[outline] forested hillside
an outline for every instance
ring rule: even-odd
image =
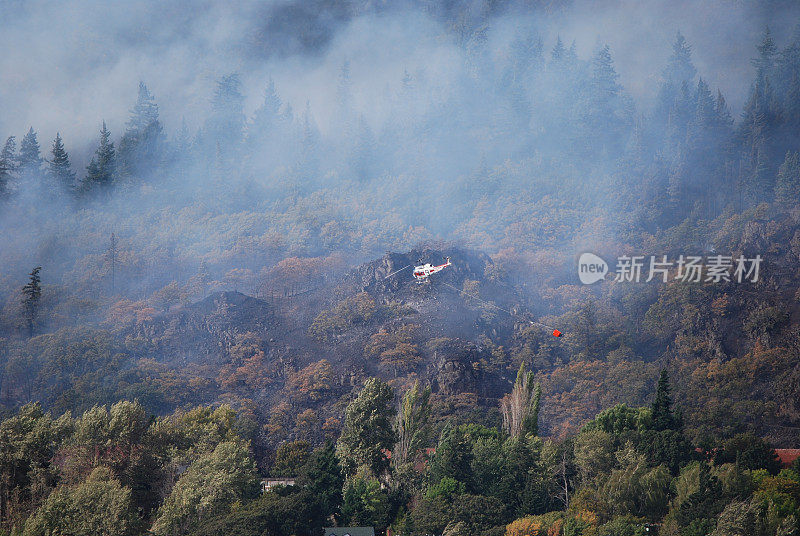
[[[669,58],[634,97],[617,71],[615,51],[601,41],[585,55],[554,21],[578,9],[569,3],[406,3],[402,8],[371,2],[315,3],[318,14],[289,3],[264,17],[265,33],[240,44],[243,56],[272,43],[280,65],[306,82],[334,70],[299,107],[296,85],[263,79],[256,108],[248,106],[247,71],[215,72],[204,88],[204,112],[167,126],[151,81],[131,77],[131,108],[125,127],[114,132],[102,118],[119,110],[97,109],[97,136],[93,140],[61,138],[68,121],[48,140],[36,128],[3,134],[0,177],[0,534],[318,534],[324,524],[372,525],[398,533],[500,536],[645,534],[645,523],[657,524],[663,534],[799,534],[800,468],[782,470],[771,449],[800,446],[800,31],[774,33],[766,26],[748,56],[734,59],[748,76],[723,80],[729,90],[748,97],[734,108],[696,65],[699,52],[677,29],[672,43],[642,43],[640,54]],[[590,286],[579,283],[577,259],[584,251],[598,254],[615,273],[620,256],[645,258],[640,283],[610,276]],[[730,258],[725,276],[688,279],[675,261],[689,256]],[[384,34],[391,64],[372,80],[361,33]],[[297,485],[260,494],[259,476],[297,476]],[[408,266],[453,263],[420,285]],[[738,258],[761,259],[759,273],[737,278],[734,269]],[[649,257],[673,261],[668,271],[646,282]],[[299,40],[274,45],[288,31]],[[765,1],[778,15],[784,4]]]

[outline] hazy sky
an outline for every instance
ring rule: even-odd
[[[323,130],[334,99],[337,73],[344,59],[351,62],[355,97],[366,114],[381,114],[381,105],[405,70],[427,78],[433,88],[438,77],[444,81],[459,62],[458,54],[438,22],[419,10],[395,9],[380,15],[353,13],[353,9],[332,8],[320,13],[309,9],[307,4],[283,1],[230,3],[218,1],[165,2],[154,0],[123,2],[34,0],[29,2],[0,0],[0,137],[23,134],[31,124],[39,131],[41,144],[46,147],[59,129],[71,149],[83,151],[93,144],[101,120],[105,118],[116,138],[121,132],[141,79],[146,82],[158,101],[168,132],[174,132],[183,117],[192,128],[201,124],[216,77],[236,70],[242,74],[249,113],[257,106],[268,76],[274,76],[280,94],[300,110],[308,99]],[[603,2],[576,0],[568,9],[529,13],[527,22],[541,34],[549,50],[559,34],[568,43],[574,39],[581,57],[586,59],[601,42],[610,44],[622,82],[644,108],[650,104],[676,32],[682,31],[693,46],[696,66],[712,87],[721,87],[737,114],[752,75],[750,60],[762,28],[769,23],[782,46],[798,20],[796,3],[723,0],[618,0]],[[504,42],[508,28],[527,18],[518,14],[493,19],[489,25],[490,44]]]

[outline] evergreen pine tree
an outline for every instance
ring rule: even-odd
[[[790,130],[794,132],[797,138],[797,129],[800,128],[800,74],[793,72],[787,91],[783,108],[784,112],[784,118]]]
[[[10,196],[12,184],[16,177],[16,172],[18,168],[18,162],[16,152],[16,141],[14,135],[7,138],[0,155],[0,199]]]
[[[264,117],[262,117],[275,125],[281,116],[281,112],[282,102],[276,90],[274,82],[272,78],[270,78],[265,92],[263,104],[260,109]]]
[[[658,132],[664,132],[666,126],[674,134],[680,132],[677,136],[682,138],[681,134],[687,125],[679,115],[675,115],[676,110],[691,108],[687,100],[688,94],[684,89],[692,86],[696,71],[691,58],[691,47],[679,31],[672,48],[672,52],[662,73],[662,81],[655,110],[653,126]],[[656,134],[656,139],[661,139],[660,135]],[[684,116],[687,122],[688,117]]]
[[[715,111],[717,126],[726,130],[730,130],[733,125],[733,121],[730,110],[724,97],[721,91],[718,89],[715,101]]]
[[[53,182],[56,186],[66,191],[72,191],[75,187],[76,176],[71,167],[68,154],[65,149],[60,133],[58,132],[51,149],[52,158],[49,163],[49,172]]]
[[[429,477],[431,483],[436,484],[447,477],[459,482],[463,482],[467,487],[471,487],[473,482],[473,472],[471,467],[473,456],[471,446],[461,427],[455,426],[449,420],[441,431],[434,455],[430,460]]]
[[[37,139],[37,135],[31,126],[28,132],[23,138],[20,144],[19,165],[20,173],[24,175],[30,174],[35,175],[41,170],[42,160],[40,152],[40,146]]]
[[[29,337],[33,336],[39,303],[41,298],[41,280],[40,275],[41,265],[32,270],[29,277],[29,282],[23,286],[22,291],[23,296],[22,301],[24,309],[24,317]]]
[[[761,42],[757,47],[758,57],[751,61],[756,68],[757,74],[756,80],[762,84],[771,78],[774,71],[777,48],[769,27],[766,27],[762,35]]]
[[[227,164],[234,156],[243,138],[245,123],[245,118],[243,108],[244,98],[239,74],[234,73],[225,76],[218,80],[212,100],[212,114],[206,124],[206,134],[211,138],[206,141],[208,151],[218,146],[219,157]]]
[[[716,118],[715,100],[707,83],[701,77],[698,82],[694,99],[695,103],[695,115],[694,122],[697,127],[705,129],[710,128],[714,125]]]
[[[785,208],[792,208],[800,206],[800,153],[791,151],[786,154],[784,162],[779,168],[775,191],[775,200]]]
[[[593,57],[591,65],[588,106],[585,128],[587,137],[591,140],[590,144],[594,150],[613,155],[618,154],[619,149],[624,146],[626,142],[624,130],[626,126],[632,126],[633,120],[630,103],[623,97],[622,88],[618,81],[619,76],[615,70],[609,46],[605,45]]]
[[[80,188],[85,192],[92,191],[100,187],[107,187],[111,185],[115,177],[116,159],[116,155],[114,145],[110,138],[110,132],[107,128],[105,121],[103,121],[100,133],[100,144],[89,164],[87,167],[87,173]]]
[[[551,59],[553,63],[558,64],[562,63],[566,55],[566,50],[564,45],[559,35],[556,42],[556,43],[551,53]]]
[[[665,82],[671,82],[675,87],[679,87],[682,82],[692,82],[697,72],[693,64],[691,57],[692,49],[682,34],[678,31],[673,47],[672,53],[662,75]]]
[[[274,80],[270,77],[264,93],[264,99],[261,105],[256,110],[248,127],[246,141],[249,151],[253,154],[257,154],[269,149],[281,141],[281,138],[286,136],[284,119],[281,112],[282,102],[276,90]]]
[[[777,111],[774,107],[774,100],[772,96],[772,87],[768,78],[757,78],[743,111],[741,124],[738,129],[738,136],[743,154],[743,165],[744,180],[742,185],[744,197],[751,203],[757,203],[764,200],[773,192],[776,167],[776,128],[778,124]]]
[[[130,120],[126,124],[126,129],[120,141],[118,155],[119,153],[120,174],[128,175],[135,174],[146,174],[161,163],[162,155],[162,126],[159,120],[158,106],[145,84],[140,81],[138,91],[137,102],[131,110]]]
[[[131,111],[131,116],[126,126],[129,131],[143,131],[155,123],[159,121],[159,117],[158,106],[155,102],[154,98],[148,89],[144,82],[140,81],[138,89],[137,99],[136,103]]]
[[[181,125],[175,136],[173,144],[175,151],[181,155],[186,155],[190,151],[191,145],[191,139],[188,127],[184,118],[182,118]]]
[[[573,40],[567,52],[565,57],[567,65],[575,65],[578,60],[576,44],[576,40]]]

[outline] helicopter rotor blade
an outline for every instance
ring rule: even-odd
[[[412,266],[410,264],[405,266],[404,267],[394,271],[386,276],[385,276],[384,280],[389,278],[398,273]]]

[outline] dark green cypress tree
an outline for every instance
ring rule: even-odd
[[[344,478],[337,458],[334,444],[329,439],[324,445],[314,450],[301,472],[297,482],[308,490],[317,501],[323,518],[338,514],[342,503],[342,491],[344,483]]]
[[[73,191],[76,186],[75,182],[76,176],[71,167],[68,154],[59,133],[58,132],[51,149],[52,158],[49,162],[49,172],[53,182],[56,187],[69,192]]]
[[[448,422],[441,431],[436,451],[430,461],[429,477],[432,484],[440,482],[442,478],[449,477],[465,484],[466,488],[471,488],[473,484],[473,476],[471,467],[472,457],[471,445],[460,427],[456,427]]]
[[[672,410],[672,398],[667,369],[663,369],[659,377],[655,399],[652,405],[652,415],[654,428],[657,430],[667,430],[675,428],[676,420]]]

